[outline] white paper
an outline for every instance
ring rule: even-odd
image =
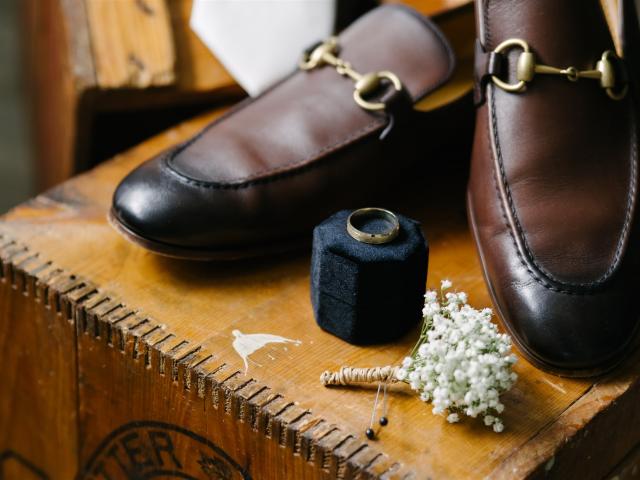
[[[332,34],[335,20],[335,0],[194,0],[190,22],[192,29],[242,87],[252,96],[256,96],[295,69],[303,50],[319,40],[323,40]]]

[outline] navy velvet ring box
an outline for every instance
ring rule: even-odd
[[[428,246],[418,222],[397,214],[400,230],[397,237],[388,243],[375,245],[361,242],[352,237],[347,230],[347,221],[352,211],[344,210],[335,214],[314,228],[311,273],[311,297],[316,321],[321,328],[350,343],[363,345],[393,341],[408,332],[422,319],[422,315],[428,263]],[[384,219],[372,219],[359,225],[358,229],[368,233],[375,233],[386,228]]]

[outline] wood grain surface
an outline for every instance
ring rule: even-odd
[[[41,284],[36,289],[36,281],[24,283],[25,277],[13,277],[13,270],[4,264],[0,276],[0,477],[4,480],[45,478],[39,475],[42,471],[55,472],[54,478],[73,478],[77,470],[77,376],[75,356],[76,346],[74,325],[67,321],[61,321],[54,308],[41,308],[50,303],[48,288]],[[43,283],[62,272],[57,268],[50,268],[29,253],[20,259],[24,251],[23,247],[11,248],[4,238],[0,242],[4,245],[2,257],[11,256],[22,269],[40,273]]]
[[[350,478],[356,474],[384,478],[520,478],[532,476],[559,478],[602,478],[640,441],[639,367],[637,355],[607,377],[591,380],[562,379],[537,370],[520,357],[516,370],[520,377],[514,389],[504,396],[506,431],[497,435],[474,420],[451,426],[402,386],[390,393],[389,424],[374,442],[363,438],[375,393],[370,389],[326,389],[317,379],[322,371],[345,365],[369,366],[399,363],[417,337],[413,333],[398,343],[373,347],[353,347],[320,330],[314,322],[309,299],[309,256],[306,250],[279,257],[228,264],[196,263],[161,258],[125,241],[107,224],[106,215],[115,186],[134,166],[195,133],[220,112],[214,112],[169,130],[88,173],[75,178],[8,213],[0,222],[2,272],[0,314],[0,385],[0,452],[13,447],[56,478],[71,478],[65,473],[77,467],[88,478],[102,478],[92,469],[87,470],[106,438],[123,426],[151,421],[180,426],[216,445],[254,478]],[[393,207],[420,220],[432,247],[428,283],[432,287],[445,277],[470,294],[470,302],[479,307],[491,305],[463,214],[466,159],[451,154],[425,157],[426,172]],[[253,354],[247,374],[232,345],[234,328],[246,333],[268,333],[302,341],[299,346],[271,344]],[[187,454],[194,446],[185,440],[174,445],[178,456]],[[26,441],[41,430],[53,443]],[[74,430],[73,403],[77,393],[79,419]],[[76,463],[70,465],[76,447],[80,455]],[[55,372],[55,382],[45,374]]]
[[[52,186],[68,178],[84,164],[78,158],[87,158],[87,139],[90,129],[85,112],[85,100],[82,92],[95,86],[96,80],[83,0],[26,0],[20,3],[23,65],[26,90],[29,96],[29,106],[31,110],[31,127],[34,149],[34,172],[37,190]]]
[[[85,4],[95,65],[98,88],[145,88],[171,85],[175,81],[176,73],[174,69],[176,57],[171,22],[167,5],[164,0],[85,0]]]

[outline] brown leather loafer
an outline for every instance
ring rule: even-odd
[[[160,254],[194,259],[230,259],[285,250],[298,243],[310,241],[312,227],[335,210],[358,207],[379,199],[383,192],[403,185],[417,159],[424,163],[425,150],[418,141],[434,146],[455,132],[449,126],[466,123],[459,111],[467,112],[469,126],[473,124],[471,96],[448,88],[449,99],[434,101],[433,94],[451,78],[455,66],[454,53],[441,32],[431,21],[406,7],[384,6],[367,13],[335,39],[311,47],[304,57],[299,70],[261,96],[244,102],[190,140],[140,166],[121,182],[114,195],[110,221],[128,238]],[[459,128],[455,133],[465,135]]]
[[[526,358],[542,369],[566,376],[585,376],[602,373],[620,362],[636,342],[640,312],[636,303],[640,267],[636,214],[638,171],[637,148],[637,115],[625,61],[619,58],[598,0],[529,0],[525,1],[485,0],[476,3],[480,39],[476,53],[477,112],[471,175],[468,193],[468,212],[484,271],[497,311]]]

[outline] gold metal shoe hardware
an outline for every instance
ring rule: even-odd
[[[495,85],[508,92],[521,92],[525,90],[527,83],[531,82],[536,74],[557,75],[564,76],[570,81],[575,82],[582,78],[598,80],[600,85],[613,100],[621,100],[626,96],[628,89],[627,83],[616,92],[616,77],[613,62],[620,60],[613,51],[608,50],[603,53],[595,68],[590,70],[579,70],[575,67],[560,68],[536,63],[536,58],[525,40],[513,38],[500,43],[493,51],[498,54],[503,53],[513,48],[523,49],[516,64],[516,83],[508,83],[493,75],[492,80]]]
[[[365,74],[362,74],[354,70],[349,62],[343,60],[337,54],[339,47],[337,37],[331,37],[319,45],[310,52],[305,54],[299,63],[299,69],[307,71],[327,65],[333,66],[340,75],[345,76],[353,80],[355,84],[355,89],[353,93],[354,101],[362,108],[366,110],[375,111],[384,110],[387,106],[382,102],[371,102],[364,99],[375,92],[383,85],[383,81],[386,80],[391,83],[396,91],[402,90],[402,84],[400,80],[393,72],[387,71],[370,72]]]

